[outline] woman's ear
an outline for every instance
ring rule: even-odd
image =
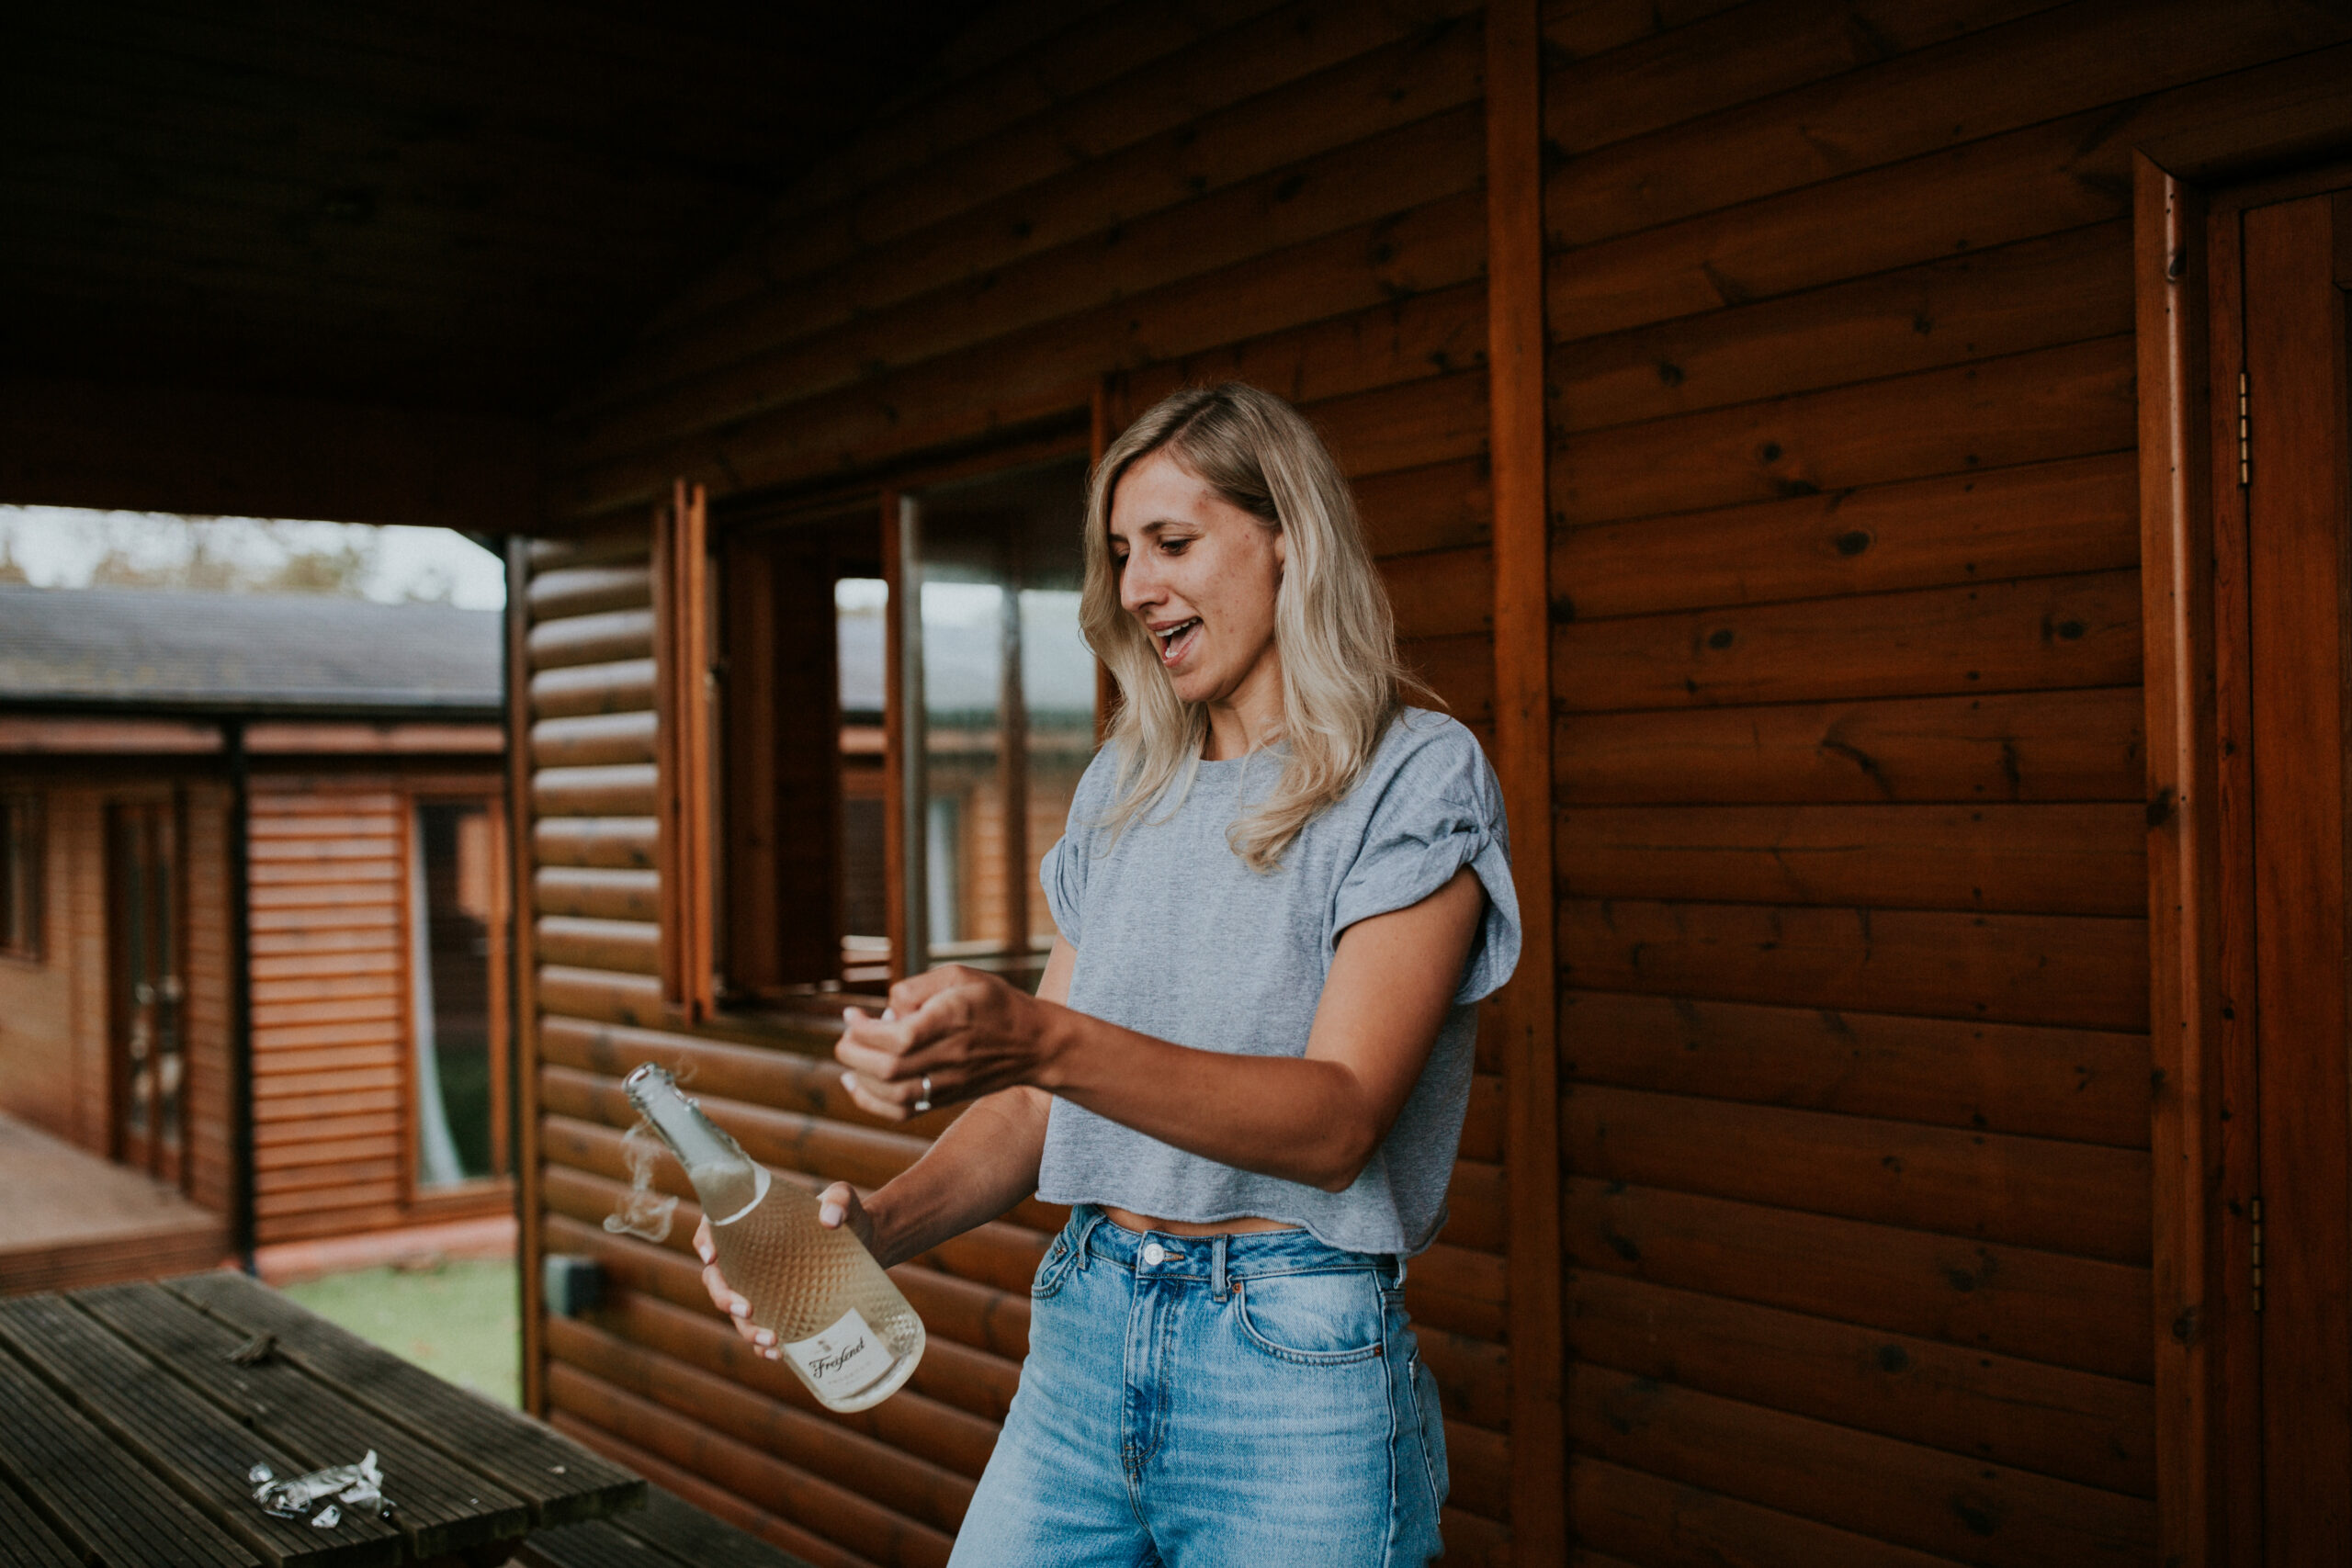
[[[1277,528],[1273,535],[1273,548],[1278,572],[1286,568],[1287,560],[1287,531]]]

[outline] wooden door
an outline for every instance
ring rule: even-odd
[[[167,1181],[186,1185],[187,1064],[184,1017],[182,833],[176,805],[168,799],[114,804],[109,809],[108,886],[111,962],[111,1069],[115,1157]]]
[[[2246,720],[2252,786],[2250,826],[2260,1254],[2258,1296],[2262,1558],[2277,1568],[2352,1561],[2352,1073],[2346,1068],[2352,962],[2347,962],[2347,813],[2352,811],[2346,750],[2352,736],[2352,400],[2347,399],[2344,256],[2352,256],[2352,192],[2249,207],[2239,220],[2244,299],[2241,483],[2245,505]],[[2221,357],[2217,380],[2227,387],[2231,360]]]

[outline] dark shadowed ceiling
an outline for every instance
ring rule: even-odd
[[[910,85],[973,6],[956,0],[679,0],[668,5],[616,0],[54,0],[0,8],[0,372],[519,412],[546,409],[749,224],[809,164]]]

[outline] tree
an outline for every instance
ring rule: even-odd
[[[321,543],[317,526],[272,521],[142,517],[133,523],[109,522],[104,552],[91,569],[89,582],[94,587],[163,588],[220,592],[290,592],[359,598],[375,563],[378,547],[373,528],[351,525],[338,529],[330,542]]]

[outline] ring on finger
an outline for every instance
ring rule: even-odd
[[[910,1108],[917,1113],[928,1112],[932,1108],[933,1083],[930,1075],[922,1075],[920,1083],[920,1096]]]

